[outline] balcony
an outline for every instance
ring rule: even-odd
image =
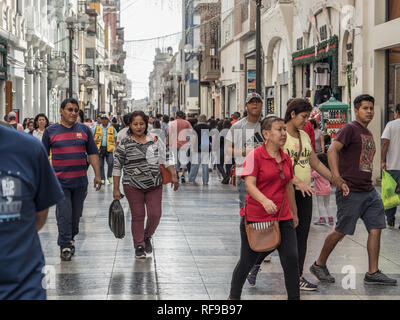
[[[211,56],[209,55],[204,57],[201,66],[201,80],[207,82],[217,81],[219,79],[220,75],[220,60],[218,56]]]

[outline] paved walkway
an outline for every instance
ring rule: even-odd
[[[76,254],[71,262],[60,262],[57,240],[57,228],[54,209],[50,211],[48,220],[40,235],[47,265],[54,267],[56,272],[54,289],[48,290],[48,299],[139,299],[162,300],[167,299],[190,300],[205,300],[226,299],[229,293],[231,277],[239,256],[240,239],[237,195],[233,186],[220,184],[216,179],[216,174],[211,174],[210,186],[182,185],[178,192],[173,192],[169,186],[163,189],[163,217],[153,239],[154,253],[145,260],[135,260],[130,229],[130,215],[126,199],[122,200],[126,214],[126,237],[122,240],[115,239],[108,226],[108,207],[112,200],[112,185],[106,185],[97,193],[91,185],[80,226],[80,233],[76,239]],[[368,287],[363,284],[362,280],[367,267],[367,253],[366,248],[367,232],[360,221],[354,237],[346,237],[338,246],[328,262],[329,269],[336,278],[336,283],[328,285],[320,285],[318,292],[306,293],[302,292],[302,300],[328,299],[358,300],[363,299],[400,299],[400,287]],[[245,283],[242,299],[286,299],[283,276],[278,256],[274,254],[271,263],[264,263],[255,288]],[[399,230],[385,229],[383,233],[381,246],[380,267],[384,272],[400,280]],[[309,247],[306,259],[305,277],[318,284],[317,279],[309,273],[308,268],[316,258],[331,227],[312,225],[309,240]],[[343,267],[349,265],[355,268],[357,278],[355,289],[343,289],[342,280],[346,274],[342,273]],[[335,199],[331,196],[330,211],[335,212]]]

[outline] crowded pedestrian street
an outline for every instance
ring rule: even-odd
[[[177,192],[173,192],[169,187],[164,188],[162,204],[163,208],[163,216],[153,240],[153,254],[142,260],[135,259],[135,254],[129,229],[130,221],[129,207],[126,200],[122,200],[126,219],[126,237],[121,240],[115,238],[108,226],[108,211],[112,198],[112,185],[106,185],[97,193],[90,186],[80,225],[80,232],[76,239],[77,244],[75,256],[71,262],[60,261],[57,243],[57,227],[54,210],[50,211],[46,226],[39,232],[47,266],[53,267],[56,273],[54,288],[47,291],[49,300],[124,300],[227,300],[233,269],[238,259],[240,246],[238,204],[235,189],[232,185],[221,185],[216,174],[210,174],[210,184],[206,186],[183,184]],[[317,292],[301,292],[302,300],[371,300],[375,299],[400,300],[400,292],[398,287],[378,286],[365,286],[362,281],[367,264],[366,240],[367,236],[363,224],[359,222],[354,236],[345,238],[329,260],[330,271],[338,280],[333,284],[319,284]],[[274,253],[270,262],[263,262],[255,288],[245,284],[242,297],[245,300],[286,300],[286,296],[282,272],[278,255]],[[400,237],[400,232],[397,228],[383,230],[381,242],[380,267],[390,276],[400,280],[400,257],[398,253],[398,244]],[[325,237],[330,232],[331,226],[312,225],[309,240],[309,248],[307,252],[305,274],[310,281],[318,282],[308,270],[318,254]],[[354,269],[356,278],[355,289],[342,286],[342,279],[349,274],[349,267]],[[329,209],[335,217],[336,206],[332,197]]]

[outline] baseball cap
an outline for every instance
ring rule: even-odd
[[[246,104],[247,104],[251,101],[249,100],[256,99],[257,99],[261,101],[262,103],[263,101],[263,100],[260,94],[259,94],[255,92],[251,92],[253,93],[249,93],[247,96],[246,100]]]
[[[103,114],[99,117],[101,117],[101,119],[108,119],[108,116],[105,114]]]

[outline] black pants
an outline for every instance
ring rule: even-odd
[[[108,168],[107,169],[107,178],[111,178],[112,177],[113,165],[113,154],[112,152],[108,152],[106,151],[106,147],[101,147],[102,150],[100,151],[99,156],[100,168],[101,180],[105,180],[104,165],[106,160]]]
[[[231,164],[227,164],[221,163],[216,165],[223,178],[226,179],[231,176],[230,175],[232,165]]]
[[[300,299],[298,258],[296,234],[294,227],[293,220],[287,220],[285,221],[280,221],[281,243],[277,249],[279,253],[281,263],[284,273],[285,285],[289,300],[298,300]],[[243,287],[247,276],[260,254],[252,250],[249,246],[244,224],[244,219],[242,218],[240,223],[241,245],[240,259],[235,268],[232,277],[230,295],[231,299],[240,299]]]
[[[299,272],[300,278],[303,274],[304,265],[307,249],[307,244],[308,238],[312,217],[312,196],[305,195],[307,196],[303,197],[301,191],[296,190],[295,195],[296,203],[298,211],[299,223],[296,229],[298,253],[299,263]],[[267,255],[271,253],[261,253],[255,264],[261,264]]]

